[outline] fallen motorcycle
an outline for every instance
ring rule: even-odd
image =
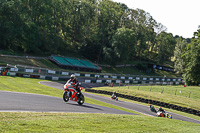
[[[157,117],[165,117],[165,115],[162,111],[158,111],[157,113]]]
[[[161,111],[158,111],[157,113],[157,117],[164,117],[172,119],[172,115],[167,113],[166,114]]]
[[[172,115],[167,113],[166,114],[166,118],[168,118],[172,119]]]
[[[83,104],[85,99],[84,100],[84,96],[81,92],[77,92],[76,89],[76,85],[71,85],[73,84],[69,83],[65,85],[64,88],[63,99],[66,103],[67,102],[70,100],[77,102],[80,106],[81,105]],[[84,87],[80,87],[80,90],[84,89],[82,88]],[[79,93],[81,94],[78,94]]]
[[[118,97],[114,96],[112,96],[111,99],[118,101]]]
[[[150,105],[149,107],[151,111],[157,113],[157,112],[154,106]]]

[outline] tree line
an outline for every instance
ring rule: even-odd
[[[176,56],[176,62],[182,62],[181,65],[177,63],[175,65],[181,74],[186,66],[185,62],[194,59],[191,57],[186,58],[185,51],[192,50],[198,38],[186,39],[179,36],[175,36],[171,33],[166,32],[166,27],[160,23],[159,23],[147,12],[141,9],[130,9],[125,4],[114,2],[111,0],[0,0],[0,49],[10,49],[15,51],[19,51],[30,54],[36,54],[40,53],[48,55],[51,54],[57,54],[66,55],[69,53],[73,53],[78,54],[98,63],[102,61],[112,65],[130,62],[134,60],[153,61],[158,64],[162,64],[167,61],[171,61],[171,57]],[[177,52],[182,49],[181,53]],[[178,68],[182,66],[182,70]],[[179,59],[178,54],[181,55]]]

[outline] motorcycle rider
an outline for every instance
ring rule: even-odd
[[[150,104],[149,106],[151,111],[152,111],[156,110],[154,106]]]
[[[113,100],[114,99],[117,99],[117,94],[115,90],[112,95]]]
[[[163,107],[159,107],[158,111],[165,113],[165,111],[161,108]]]
[[[71,82],[72,82],[72,85],[76,85],[75,86],[78,96],[77,97],[79,100],[80,93],[80,89],[78,81],[75,75],[73,73],[70,77],[70,78],[66,83],[64,86],[65,89],[66,87],[66,85]]]

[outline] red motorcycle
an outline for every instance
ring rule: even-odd
[[[74,85],[70,83],[69,83],[65,85],[64,86],[63,100],[66,102],[68,102],[70,100],[77,102],[80,106],[81,105],[83,104],[85,99],[84,100],[84,96],[80,91],[80,94],[79,94],[78,93],[76,89],[76,85]],[[82,88],[84,87],[80,87],[80,90],[84,89]],[[78,99],[78,95],[79,95],[79,97]],[[80,83],[79,84],[80,86]]]

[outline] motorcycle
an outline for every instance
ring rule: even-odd
[[[111,99],[118,101],[118,97],[114,96],[112,96]]]
[[[166,114],[166,118],[168,118],[172,119],[172,115],[167,113]]]
[[[85,99],[84,100],[84,96],[80,91],[80,94],[79,94],[78,93],[76,90],[76,85],[74,85],[70,83],[69,83],[65,85],[64,86],[63,100],[66,102],[68,102],[70,100],[77,102],[80,106],[81,105],[83,104]],[[84,89],[82,88],[84,87],[80,87],[80,90]],[[79,97],[78,99],[78,94],[79,96]],[[80,86],[80,83],[79,84]]]
[[[156,109],[152,106],[150,106],[150,110],[153,112],[157,113]]]
[[[165,115],[162,111],[158,111],[157,113],[157,117],[165,117]]]
[[[172,119],[172,115],[167,113],[166,114],[161,111],[158,111],[157,113],[157,117],[163,117]]]

